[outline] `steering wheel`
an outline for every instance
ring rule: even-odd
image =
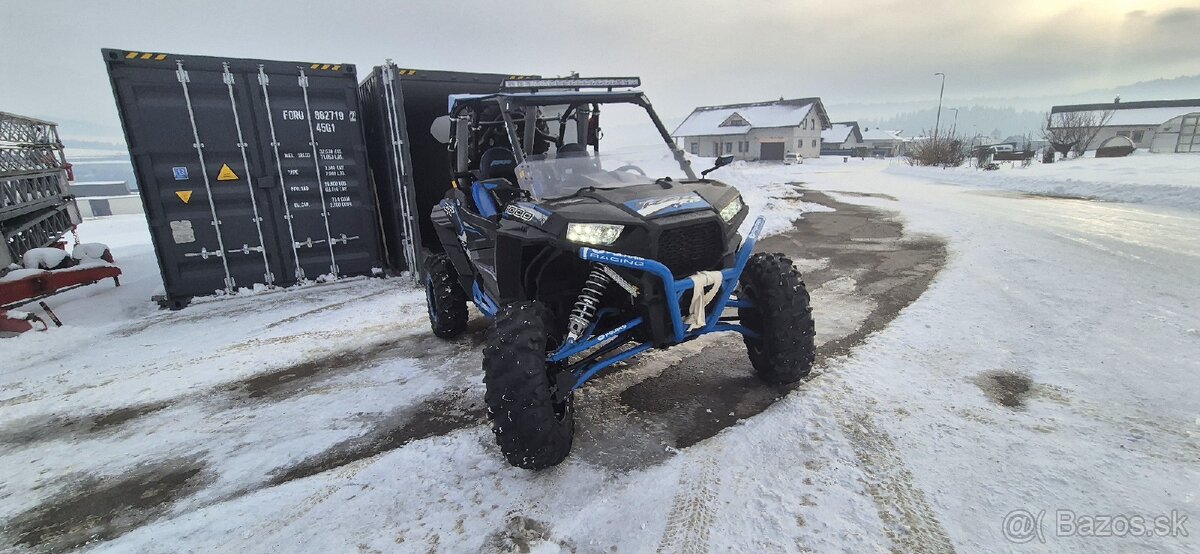
[[[613,171],[633,171],[639,174],[644,177],[647,176],[646,172],[639,167],[631,164],[627,164],[617,168]]]

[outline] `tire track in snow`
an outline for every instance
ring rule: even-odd
[[[678,485],[667,520],[667,524],[656,550],[658,554],[677,553],[683,554],[704,553],[709,552],[709,537],[715,514],[714,504],[717,496],[716,490],[720,483],[719,469],[715,456],[688,463],[681,473]]]
[[[934,511],[927,501],[923,492],[913,483],[913,476],[889,435],[876,425],[870,411],[855,411],[835,410],[836,418],[845,435],[849,439],[859,463],[859,469],[867,476],[866,488],[877,508],[878,514],[884,525],[885,532],[893,544],[892,552],[954,553],[955,549]],[[831,397],[835,392],[822,395],[833,404],[848,404]],[[843,384],[840,389],[849,392]],[[875,403],[868,400],[868,406]]]

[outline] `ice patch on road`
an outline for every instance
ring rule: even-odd
[[[814,319],[816,323],[816,332],[820,343],[835,341],[848,336],[860,328],[875,307],[868,297],[857,291],[855,280],[844,276],[827,282],[811,292]]]

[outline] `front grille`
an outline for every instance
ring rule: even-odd
[[[714,221],[667,229],[660,234],[656,259],[667,266],[678,279],[700,271],[714,269],[720,262],[723,255],[723,239],[720,224]]]

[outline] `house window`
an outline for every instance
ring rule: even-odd
[[[818,140],[814,139],[812,141],[812,147],[815,148],[817,147],[817,141]]]
[[[803,146],[803,139],[799,139],[797,142],[797,148],[802,148]]]
[[[699,150],[698,143],[694,142],[690,144],[690,152],[694,155],[699,155]]]
[[[1117,136],[1120,136],[1128,138],[1130,137],[1130,131],[1119,131],[1118,133],[1117,131]]]
[[[808,127],[808,121],[807,119],[803,121],[802,122],[802,127],[803,129],[807,129]]]
[[[732,149],[733,145],[731,142],[727,142],[725,144],[724,142],[725,154],[732,153]]]
[[[1143,140],[1145,132],[1143,131],[1134,131],[1132,134],[1132,142],[1139,143]]]

